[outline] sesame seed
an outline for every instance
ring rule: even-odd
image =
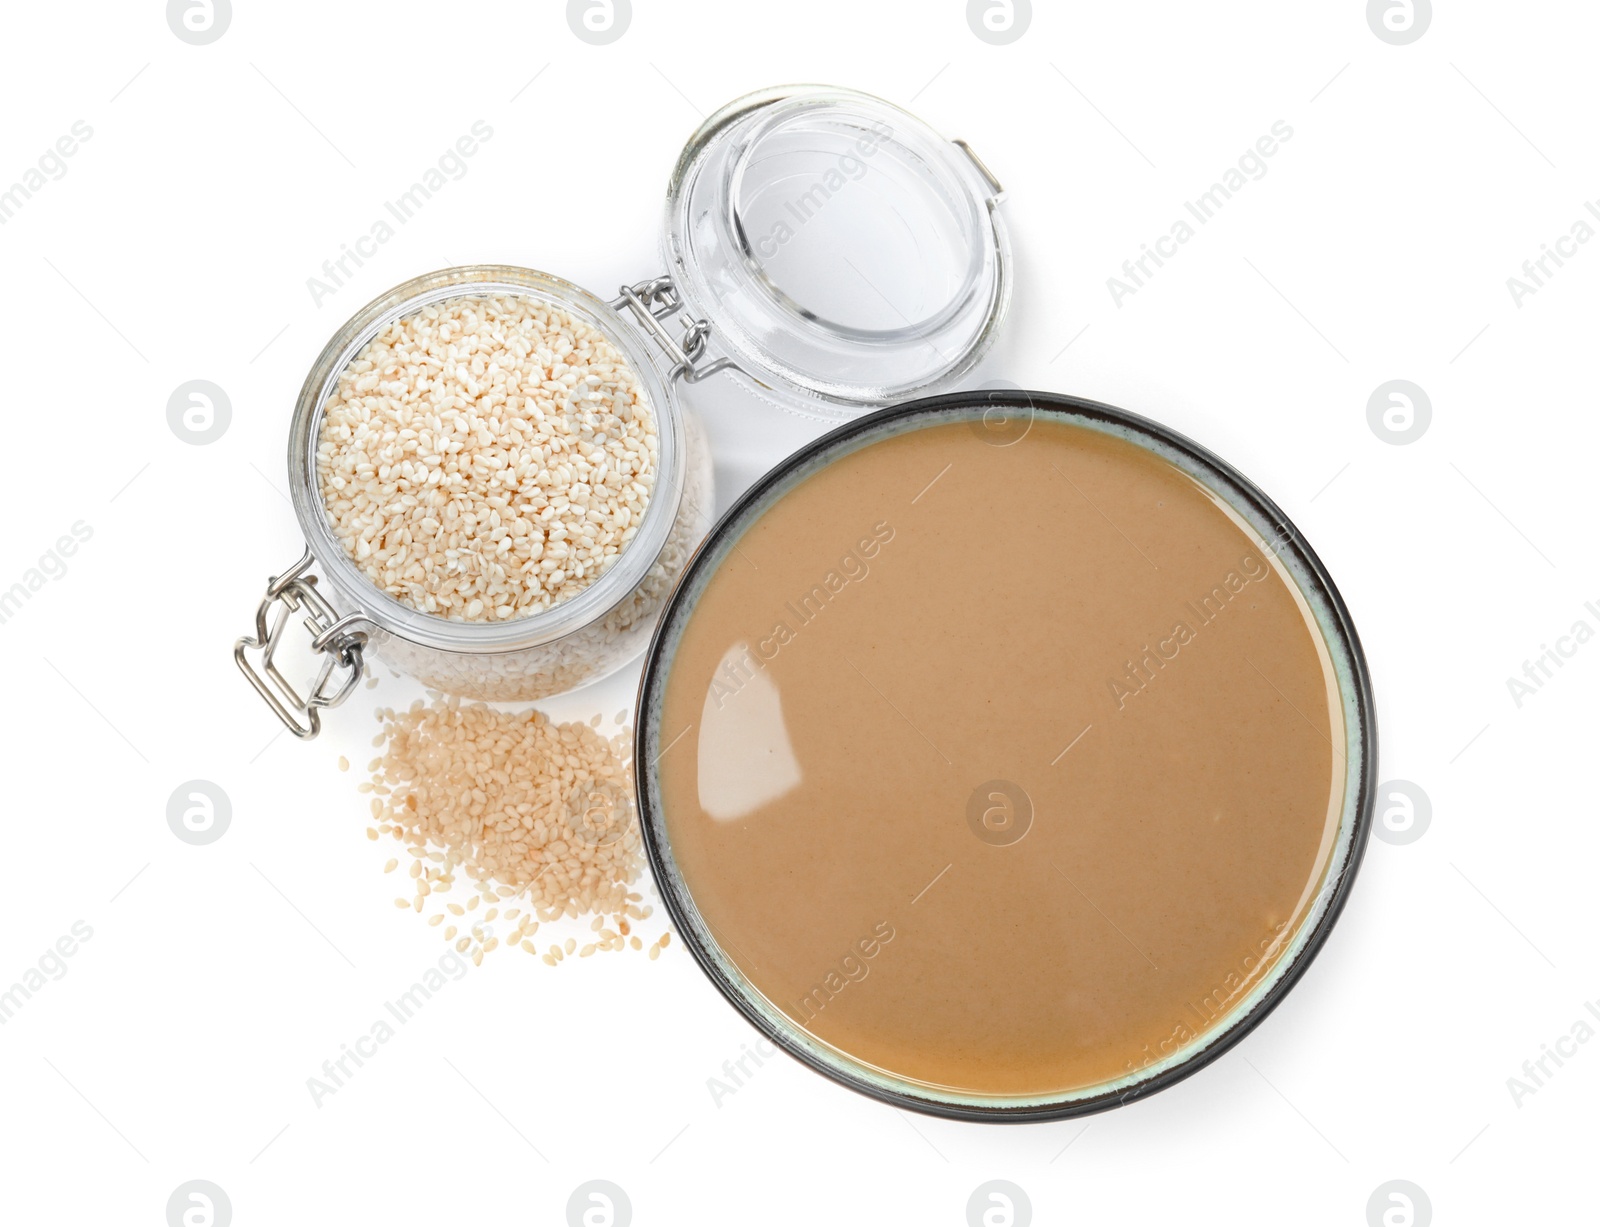
[[[384,748],[373,774],[383,826],[403,842],[412,858],[409,870],[420,897],[450,891],[460,869],[466,872],[468,896],[461,902],[444,902],[444,910],[454,917],[480,913],[485,925],[500,917],[517,922],[505,944],[518,942],[538,928],[539,919],[584,918],[591,933],[600,934],[609,915],[620,926],[625,915],[647,914],[628,899],[643,871],[642,848],[634,816],[631,762],[624,736],[604,737],[589,720],[560,725],[536,710],[511,713],[440,697],[402,712],[384,711]],[[621,946],[602,936],[596,950]]]
[[[659,445],[656,419],[635,373],[606,335],[558,307],[527,295],[465,296],[430,305],[385,327],[346,367],[322,411],[316,458],[317,477],[330,525],[345,550],[376,587],[414,608],[453,620],[502,621],[540,612],[575,596],[608,568],[632,541],[654,488]]]

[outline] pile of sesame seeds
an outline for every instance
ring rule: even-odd
[[[436,695],[403,711],[381,710],[382,730],[373,742],[382,751],[369,765],[371,778],[359,788],[371,794],[369,839],[404,843],[411,894],[395,897],[395,907],[429,914],[428,924],[443,927],[443,938],[476,962],[500,947],[518,947],[553,967],[569,956],[647,948],[636,930],[653,910],[632,887],[643,874],[641,843],[634,815],[628,732],[624,727],[608,738],[598,730],[599,721],[557,724],[535,709],[511,713]],[[564,920],[588,920],[585,939],[568,937],[541,950],[535,939],[541,925]],[[671,939],[665,932],[647,949],[654,960]],[[399,872],[402,857],[389,858],[384,872]],[[465,903],[440,898],[464,887]]]
[[[323,410],[315,459],[319,488],[335,537],[375,586],[413,608],[459,621],[502,621],[535,614],[578,594],[614,563],[636,534],[655,483],[658,457],[657,421],[633,369],[606,335],[549,302],[522,295],[450,298],[395,321],[364,347],[344,371]]]

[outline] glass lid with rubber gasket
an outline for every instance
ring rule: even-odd
[[[1010,295],[1009,247],[999,211],[1002,187],[966,143],[945,139],[914,116],[875,97],[842,89],[806,86],[767,90],[736,101],[709,118],[684,149],[669,186],[664,244],[668,273],[687,314],[710,324],[708,355],[784,406],[825,418],[839,418],[951,385],[988,350]]]

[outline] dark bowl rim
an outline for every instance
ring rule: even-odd
[[[1261,488],[1218,455],[1168,426],[1110,405],[1069,395],[1007,388],[947,393],[904,402],[854,419],[803,445],[758,478],[722,514],[692,554],[660,614],[648,648],[636,698],[633,762],[639,825],[650,867],[673,926],[701,969],[733,1007],[766,1039],[827,1079],[879,1102],[946,1119],[1000,1123],[1057,1121],[1099,1113],[1123,1105],[1188,1078],[1230,1051],[1267,1018],[1304,974],[1323,948],[1349,897],[1370,836],[1377,785],[1378,755],[1376,710],[1368,665],[1349,610],[1328,572],[1299,529]],[[716,546],[752,505],[799,468],[853,437],[873,432],[896,420],[982,406],[988,410],[1059,411],[1149,436],[1221,475],[1256,511],[1278,527],[1284,550],[1292,550],[1328,607],[1349,662],[1357,710],[1356,735],[1363,752],[1351,839],[1342,863],[1330,864],[1326,872],[1334,882],[1328,905],[1288,967],[1259,1001],[1217,1038],[1180,1063],[1118,1091],[1063,1102],[1008,1105],[962,1104],[897,1091],[863,1081],[829,1064],[775,1028],[728,978],[698,941],[681,900],[668,888],[667,857],[657,843],[646,780],[654,765],[645,762],[653,692],[664,682],[662,650],[674,620],[700,571],[713,564]]]

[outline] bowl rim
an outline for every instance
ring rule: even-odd
[[[807,443],[762,475],[729,506],[695,550],[661,612],[646,653],[637,695],[633,758],[635,791],[642,841],[661,897],[676,930],[703,972],[729,1002],[766,1040],[832,1081],[882,1103],[948,1119],[1019,1123],[1068,1119],[1113,1109],[1184,1080],[1221,1057],[1252,1032],[1296,985],[1323,948],[1350,895],[1371,833],[1377,788],[1378,752],[1376,710],[1369,669],[1349,609],[1319,557],[1283,510],[1243,473],[1208,449],[1168,426],[1104,403],[1057,393],[1003,389],[955,392],[903,402],[853,420]],[[648,785],[656,764],[649,759],[656,704],[669,668],[662,656],[700,572],[721,562],[718,546],[756,504],[805,466],[856,437],[875,433],[900,420],[979,408],[1033,414],[1039,410],[1060,412],[1152,438],[1216,474],[1258,514],[1279,527],[1280,552],[1292,551],[1319,598],[1325,603],[1339,641],[1329,652],[1342,652],[1350,669],[1345,703],[1354,702],[1356,720],[1345,741],[1362,749],[1347,842],[1336,839],[1324,876],[1326,903],[1297,949],[1286,952],[1287,966],[1253,1002],[1240,1003],[1238,1015],[1180,1061],[1127,1084],[1090,1095],[1053,1101],[1045,1097],[1015,1104],[958,1102],[875,1084],[831,1063],[778,1028],[727,975],[697,937],[697,928],[672,882],[682,882],[657,830],[663,818],[652,806]]]

